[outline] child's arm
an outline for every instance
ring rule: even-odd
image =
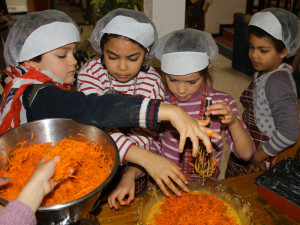
[[[291,146],[296,143],[299,135],[299,113],[297,103],[297,97],[294,91],[293,86],[288,74],[284,71],[278,71],[273,74],[269,78],[266,83],[265,90],[267,99],[271,112],[274,122],[275,127],[267,130],[272,135],[269,141],[265,142],[260,145],[261,148],[257,151],[251,161],[251,164],[249,168],[250,172],[253,168],[257,171],[264,170],[266,169],[264,161],[265,160],[270,157],[275,156]],[[271,133],[274,128],[275,132]],[[278,91],[278,87],[280,87],[280,91]]]
[[[199,144],[199,139],[203,140],[208,152],[212,152],[212,146],[207,134],[213,131],[210,129],[199,125],[198,121],[176,106],[161,104],[161,100],[154,100],[137,97],[120,96],[110,95],[98,96],[93,94],[86,96],[80,92],[74,92],[66,91],[54,86],[49,86],[39,90],[32,102],[30,108],[30,118],[28,118],[28,122],[41,119],[50,118],[69,118],[81,123],[92,125],[99,127],[143,127],[153,129],[159,127],[159,121],[170,121],[173,126],[180,132],[180,142],[179,149],[182,153],[186,138],[189,137],[193,144],[193,152],[196,156]],[[213,137],[221,140],[220,134],[214,134]]]
[[[257,172],[259,171],[263,171],[267,169],[265,165],[264,160],[265,160],[270,157],[267,153],[265,153],[263,149],[260,149],[255,152],[253,157],[249,166],[247,169],[248,172],[252,172],[253,170]]]
[[[236,154],[242,159],[246,161],[251,160],[249,159],[253,156],[254,150],[254,144],[249,134],[245,128],[243,126],[241,122],[237,117],[237,116],[234,112],[233,113],[231,108],[227,103],[223,102],[221,103],[214,104],[212,105],[207,107],[206,115],[212,115],[217,116],[220,120],[221,123],[227,126],[228,126],[232,139],[235,149]]]
[[[125,160],[139,165],[144,168],[155,181],[160,188],[165,194],[165,195],[169,196],[169,192],[166,190],[165,185],[167,185],[176,195],[180,196],[181,194],[179,190],[174,186],[173,182],[177,184],[183,191],[188,191],[186,184],[188,183],[186,178],[181,171],[179,167],[169,160],[162,156],[157,155],[151,152],[134,145],[130,149],[125,156]]]
[[[142,172],[139,168],[131,166],[129,166],[126,172],[123,174],[121,179],[117,186],[109,196],[108,199],[108,203],[111,209],[112,208],[118,209],[118,205],[116,201],[117,200],[123,207],[123,205],[127,205],[132,201],[134,200],[135,192],[135,180]],[[125,197],[127,194],[129,198],[125,199]]]

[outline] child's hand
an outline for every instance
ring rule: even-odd
[[[188,183],[187,179],[181,171],[180,167],[179,167],[171,161],[164,157],[154,154],[152,154],[147,157],[147,164],[144,165],[144,167],[152,178],[154,179],[157,184],[167,197],[168,196],[170,195],[165,186],[166,184],[176,195],[181,196],[181,194],[177,187],[173,184],[175,183],[183,190],[187,192],[188,190],[187,186],[185,185]]]
[[[192,117],[179,107],[171,105],[161,104],[159,110],[159,120],[166,121],[170,121],[172,125],[176,128],[180,135],[179,148],[179,152],[183,152],[184,147],[186,138],[189,137],[193,144],[193,155],[196,156],[199,146],[199,139],[201,139],[206,147],[208,153],[212,152],[213,148],[211,144],[210,140],[207,134],[211,133],[214,131],[206,127],[201,126],[196,118]],[[223,139],[220,135],[214,132],[212,137],[219,139]]]
[[[117,199],[121,206],[125,205],[129,205],[134,199],[135,191],[135,175],[129,171],[126,171],[126,173],[124,173],[118,185],[117,186],[109,196],[108,199],[108,203],[110,208],[113,208],[118,209],[118,205],[116,201]],[[126,200],[125,198],[128,194],[128,198]]]
[[[268,168],[266,168],[264,160],[271,156],[265,153],[263,149],[259,149],[259,150],[255,152],[253,157],[250,162],[250,164],[247,169],[248,173],[250,173],[254,171],[258,172],[259,171],[264,171]]]
[[[224,102],[220,103],[219,103],[208,106],[206,110],[205,115],[211,115],[216,116],[222,121],[220,122],[227,126],[231,126],[235,123],[237,119],[235,114],[232,111],[228,104]]]

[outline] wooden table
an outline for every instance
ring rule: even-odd
[[[262,173],[252,173],[252,174],[231,178],[223,180],[225,182],[235,188],[249,201],[253,211],[254,224],[262,224],[266,225],[271,224],[300,224],[300,223],[295,220],[287,215],[281,213],[274,208],[269,204],[260,199],[257,186],[254,182],[254,179]],[[122,207],[118,210],[112,209],[109,208],[108,204],[101,205],[101,210],[97,217],[101,225],[137,225],[137,207],[139,199],[137,198],[129,205],[131,206]]]

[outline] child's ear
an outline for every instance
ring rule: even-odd
[[[288,52],[287,48],[286,48],[279,54],[281,59],[284,59],[286,56]]]
[[[207,68],[209,69],[212,68],[212,64],[210,63]]]
[[[40,63],[36,62],[30,60],[28,61],[24,61],[25,66],[30,66],[34,68],[36,68],[40,65],[38,64]]]

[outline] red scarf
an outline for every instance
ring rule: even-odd
[[[0,135],[1,135],[11,129],[27,122],[26,116],[21,117],[21,113],[26,113],[25,109],[22,103],[22,96],[26,89],[30,86],[36,84],[42,84],[48,82],[52,82],[57,86],[65,90],[70,90],[70,85],[64,85],[56,76],[52,74],[47,71],[42,71],[38,69],[30,68],[32,67],[27,68],[20,66],[19,68],[10,66],[4,71],[12,80],[4,87],[3,97],[0,110]],[[19,74],[21,70],[24,74]]]

